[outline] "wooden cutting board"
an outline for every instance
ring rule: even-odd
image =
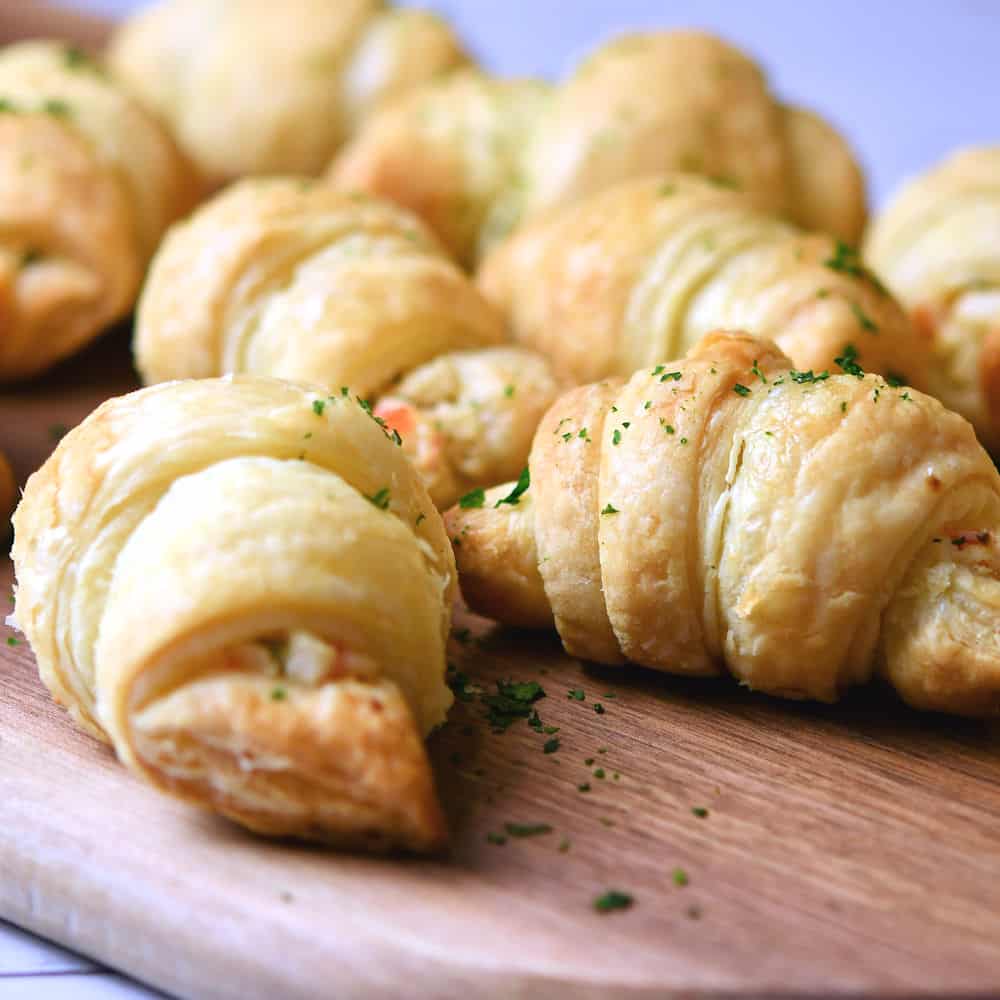
[[[497,679],[537,680],[547,693],[536,705],[549,734],[518,721],[502,734],[491,733],[478,693],[458,703],[446,728],[432,739],[432,755],[454,838],[449,854],[433,860],[353,857],[296,845],[268,843],[152,791],[117,765],[110,752],[76,730],[41,688],[29,649],[0,640],[0,915],[173,993],[197,997],[638,996],[787,993],[951,994],[1000,993],[1000,726],[917,715],[878,691],[861,693],[834,709],[771,701],[724,682],[691,682],[635,670],[592,668],[564,656],[551,636],[508,633],[461,615],[451,657],[472,686],[492,691]],[[43,460],[63,427],[77,423],[102,397],[133,387],[124,331],[44,381],[0,396],[0,441],[23,476]],[[600,914],[593,900],[611,888],[633,895],[632,908]],[[550,832],[493,843],[507,823],[551,825]],[[11,569],[5,559],[0,574],[6,595]]]

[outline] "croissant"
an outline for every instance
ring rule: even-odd
[[[973,715],[1000,714],[1000,476],[966,421],[931,397],[887,383],[847,362],[845,373],[799,372],[773,344],[744,334],[713,333],[682,360],[569,391],[550,408],[537,431],[530,457],[530,487],[512,505],[507,484],[487,492],[481,507],[454,508],[446,514],[465,598],[474,609],[506,623],[556,628],[569,654],[608,663],[631,662],[676,674],[711,675],[727,671],[749,687],[778,696],[829,701],[878,672],[914,707]]]
[[[145,266],[166,227],[192,204],[198,188],[190,169],[162,128],[131,99],[107,81],[99,69],[77,50],[49,42],[28,42],[0,50],[0,380],[32,376],[69,355],[131,310]]]
[[[1000,454],[1000,146],[964,149],[906,186],[875,221],[866,241],[866,252],[874,266],[910,310],[916,325],[925,332],[935,347],[930,390],[951,408],[970,419],[986,448]]]
[[[865,366],[922,388],[926,380],[927,346],[894,300],[862,264],[854,249],[830,236],[804,233],[757,210],[753,198],[698,177],[672,175],[631,181],[530,222],[489,256],[479,274],[479,288],[507,316],[516,340],[547,355],[558,372],[579,383],[630,372],[682,354],[707,333],[719,327],[745,328],[773,340],[803,369],[827,369],[849,344]]]
[[[562,86],[492,79],[469,71],[412,91],[371,117],[331,166],[331,177],[339,186],[389,196],[424,216],[458,259],[470,265],[523,218],[602,190],[624,180],[678,169],[705,174],[753,192],[767,211],[784,214],[808,228],[825,229],[848,241],[858,240],[866,216],[864,182],[853,154],[835,130],[812,113],[780,105],[771,93],[760,67],[739,50],[703,32],[675,31],[624,36],[597,49]]]
[[[44,466],[30,478],[15,516],[16,620],[31,642],[43,682],[83,729],[111,743],[123,763],[160,789],[216,811],[258,832],[368,847],[435,848],[445,834],[421,737],[442,722],[452,699],[443,677],[455,567],[441,520],[402,452],[357,402],[270,378],[238,378],[169,383],[110,400],[66,436]]]
[[[460,43],[444,20],[427,11],[394,8],[378,0],[204,0],[161,0],[124,22],[113,37],[107,57],[111,70],[127,87],[171,125],[183,147],[207,177],[218,183],[247,173],[318,173],[346,137],[356,130],[365,117],[391,97],[469,60]]]
[[[391,393],[394,399],[375,411],[401,433],[408,451],[424,472],[434,500],[445,507],[468,489],[507,479],[522,469],[536,424],[559,389],[545,362],[522,349],[501,346],[508,336],[501,319],[418,219],[389,203],[342,193],[316,182],[291,179],[247,179],[220,194],[169,233],[153,264],[137,310],[135,342],[136,365],[146,383],[241,372],[308,381],[373,399]]]

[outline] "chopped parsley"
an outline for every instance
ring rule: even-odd
[[[677,867],[672,871],[672,880],[675,886],[684,887],[689,884],[689,878],[686,872],[683,868]]]
[[[505,497],[498,500],[494,506],[497,508],[504,504],[517,506],[520,502],[520,497],[527,491],[530,486],[530,472],[528,466],[525,466],[521,473],[515,486],[511,492]]]
[[[59,99],[46,99],[42,104],[42,111],[54,117],[65,118],[71,116],[71,109],[69,105],[66,101]]]
[[[505,832],[512,837],[521,838],[547,834],[552,832],[552,826],[546,823],[528,824],[523,824],[508,822],[504,825]]]
[[[906,377],[898,372],[889,371],[887,374],[885,379],[888,385],[893,388],[899,388],[905,386],[907,383]]]
[[[600,913],[608,913],[616,911],[628,909],[634,904],[634,898],[630,894],[617,890],[612,889],[599,896],[594,900],[593,905],[595,910]]]
[[[743,397],[748,397],[751,393],[751,389],[744,385],[738,383],[733,386],[733,391],[737,394]]]
[[[493,832],[488,832],[485,839],[491,844],[501,846],[507,843],[507,837],[506,835]]]
[[[567,697],[572,700],[581,701],[585,701],[585,692],[581,689],[572,689],[567,692]]]
[[[7,640],[7,645],[12,647],[16,646],[20,644],[20,640],[12,636],[8,636],[6,642]]]
[[[672,371],[670,372],[666,372],[662,374],[659,380],[661,383],[672,380],[673,381],[680,381],[682,377],[682,372],[678,371]]]
[[[560,843],[558,849],[560,853],[564,853],[568,852],[571,846],[571,841],[567,838],[563,838]]]
[[[31,248],[24,251],[20,260],[20,266],[22,269],[27,268],[37,263],[43,259],[43,253],[35,248]]]
[[[509,399],[514,397],[515,393],[515,386],[512,384],[508,384],[503,391],[504,396]]]
[[[589,782],[583,782],[577,786],[577,790],[582,793],[586,793],[591,790],[591,786]]]
[[[597,714],[605,714],[605,709],[601,703],[594,703],[594,712]]]
[[[281,687],[276,687],[272,689],[270,697],[274,701],[284,701],[287,697],[287,692],[285,688]]]
[[[819,373],[814,373],[811,369],[807,371],[797,371],[793,369],[788,373],[793,382],[801,384],[811,384],[826,380],[830,377],[829,371],[825,370]]]
[[[508,680],[496,682],[497,693],[484,695],[481,700],[487,707],[487,718],[492,729],[497,732],[503,732],[512,724],[520,718],[529,719],[533,714],[532,704],[544,697],[545,693],[541,685],[533,681],[520,682]]]
[[[600,512],[601,516],[606,516],[616,514],[620,511],[609,502]]]
[[[665,369],[665,365],[660,364],[660,365],[655,366],[651,373],[651,377],[655,377],[661,374]]]
[[[675,431],[674,427],[670,424],[666,422],[664,418],[660,418],[660,425],[668,435],[673,435]]]
[[[842,413],[847,413],[848,405],[846,401],[841,401],[840,405],[840,409]]]
[[[318,416],[322,416],[325,408],[325,401],[321,399],[315,399],[312,403],[312,411]]]
[[[843,349],[843,353],[834,359],[836,364],[846,373],[860,379],[864,377],[864,371],[857,362],[858,353],[855,347],[848,343]]]
[[[879,328],[877,324],[868,316],[857,302],[852,301],[849,303],[852,311],[860,326],[864,331],[872,333],[878,333]]]
[[[759,378],[762,382],[766,384],[768,380],[759,367],[758,361],[755,359],[751,368],[751,373]]]
[[[587,428],[583,427],[577,432],[577,437],[584,440],[589,443],[591,439],[590,439]]]
[[[483,488],[477,488],[462,496],[459,500],[459,507],[462,509],[475,509],[484,507],[485,497],[485,492]]]
[[[421,512],[418,516],[415,522],[415,527],[419,526],[426,518],[426,513]]]
[[[450,667],[445,681],[457,699],[464,702],[471,702],[474,694],[470,688],[470,682],[467,675]]]
[[[621,440],[621,433],[619,429],[615,428],[612,434],[612,444],[615,446],[619,445]]]
[[[709,814],[709,810],[704,807],[694,807],[690,810],[694,816],[698,818],[707,818]]]
[[[836,240],[833,256],[823,261],[823,265],[832,270],[855,277],[868,280],[881,294],[886,294],[886,289],[874,274],[865,267],[861,261],[858,249],[841,240]]]
[[[390,502],[390,491],[388,487],[383,487],[374,494],[370,496],[366,495],[366,499],[379,509],[384,511],[388,509]]]
[[[546,741],[543,746],[543,753],[547,755],[555,753],[560,749],[560,739],[557,737],[553,737]]]
[[[600,767],[594,770],[594,777],[600,780],[604,780],[606,776],[606,771]]]
[[[685,445],[689,442],[687,437],[681,437],[680,439],[680,443],[681,445]]]

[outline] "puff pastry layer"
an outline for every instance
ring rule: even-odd
[[[238,182],[170,231],[154,262],[137,311],[135,346],[137,366],[146,382],[244,372],[309,381],[375,401],[388,393],[394,400],[378,410],[402,435],[406,449],[424,472],[436,502],[446,506],[471,487],[499,482],[523,468],[534,427],[559,388],[542,360],[519,348],[497,349],[508,337],[503,321],[418,218],[387,202],[342,193],[316,182],[291,179],[252,179]]]
[[[876,220],[868,236],[866,251],[875,267],[911,311],[915,323],[933,343],[934,357],[929,390],[973,423],[984,445],[995,454],[1000,453],[1000,146],[967,149],[957,153],[905,186]]]
[[[676,31],[628,35],[600,47],[561,85],[496,80],[470,72],[413,91],[372,118],[331,166],[331,177],[340,185],[389,196],[424,216],[458,258],[470,265],[523,218],[597,192],[628,179],[677,169],[716,177],[754,193],[764,208],[810,228],[825,229],[850,242],[859,239],[866,215],[864,181],[853,154],[835,130],[813,113],[781,105],[771,93],[761,68],[738,49],[701,32]]]
[[[392,97],[469,60],[448,24],[430,12],[392,7],[378,0],[161,0],[126,21],[113,39],[107,58],[111,69],[124,85],[169,122],[183,147],[206,175],[217,183],[246,174],[294,172],[316,174],[365,117]]]
[[[0,50],[0,380],[32,376],[72,353],[131,309],[146,265],[166,227],[192,205],[199,189],[191,170],[160,125],[105,77],[81,52],[56,43],[30,41]]]
[[[44,683],[82,728],[112,744],[124,764],[162,789],[216,811],[258,832],[316,839],[349,846],[434,849],[445,834],[421,737],[443,720],[452,698],[444,680],[444,651],[455,584],[454,563],[439,516],[402,451],[358,403],[278,380],[238,377],[164,384],[109,401],[69,434],[29,482],[15,516],[16,619],[32,644]]]
[[[851,344],[867,369],[897,376],[918,387],[926,385],[927,345],[889,293],[866,270],[852,247],[829,236],[802,232],[759,211],[757,199],[709,181],[683,174],[631,181],[527,224],[486,259],[478,285],[508,318],[516,340],[547,355],[558,374],[582,383],[680,356],[711,330],[723,326],[746,329],[774,340],[801,369],[826,369]]]
[[[930,397],[859,372],[812,380],[796,378],[789,361],[772,343],[740,334],[714,333],[681,360],[573,390],[553,404],[537,431],[530,459],[531,485],[516,507],[493,505],[509,486],[490,491],[482,508],[447,512],[448,535],[462,541],[456,552],[463,592],[474,609],[505,622],[557,628],[570,654],[607,663],[633,662],[670,673],[709,675],[727,671],[747,686],[779,696],[833,701],[847,688],[881,673],[912,706],[976,716],[1000,714],[1000,476],[966,421]]]

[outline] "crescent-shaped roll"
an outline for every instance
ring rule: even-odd
[[[627,35],[600,47],[560,86],[496,80],[470,72],[415,90],[373,116],[332,165],[330,175],[338,185],[387,196],[424,216],[460,261],[471,265],[522,219],[598,192],[632,178],[681,170],[718,178],[753,193],[763,208],[810,228],[822,228],[849,242],[859,239],[866,215],[864,181],[854,156],[839,133],[813,113],[781,105],[770,91],[761,68],[741,51],[712,36],[692,30]]]
[[[995,454],[1000,453],[1000,145],[962,150],[908,183],[875,221],[867,238],[866,252],[873,265],[909,309],[917,326],[932,340],[934,352],[930,389],[947,405],[972,421],[983,444]]]
[[[455,567],[440,517],[402,451],[358,402],[280,380],[236,377],[164,384],[110,400],[66,436],[43,467],[30,478],[15,516],[16,620],[32,645],[43,682],[83,729],[110,742],[125,765],[161,789],[220,813],[256,831],[365,847],[435,848],[446,836],[421,738],[443,721],[452,698],[443,680]]]
[[[571,655],[611,663],[631,662],[671,673],[709,675],[726,671],[753,689],[785,697],[833,701],[847,688],[881,674],[913,707],[972,715],[1000,715],[1000,476],[966,421],[919,391],[894,386],[846,361],[844,373],[798,372],[772,343],[743,334],[714,332],[682,359],[641,370],[628,378],[576,388],[553,404],[537,431],[530,459],[530,487],[515,504],[497,504],[511,486],[496,487],[476,509],[453,508],[445,517],[449,536],[460,541],[455,550],[463,592],[474,609],[504,622],[555,627]]]
[[[530,222],[492,253],[479,273],[479,287],[508,317],[515,339],[549,357],[557,373],[579,383],[622,374],[683,354],[708,332],[721,326],[745,329],[774,340],[801,370],[829,368],[849,343],[865,367],[921,387],[926,383],[927,345],[889,293],[871,276],[852,247],[828,235],[806,234],[759,211],[750,196],[695,176],[675,175],[631,181]]]
[[[170,231],[152,266],[137,312],[134,353],[144,382],[208,377],[225,373],[251,373],[312,382],[374,400],[390,392],[396,399],[393,422],[426,476],[436,501],[447,506],[467,489],[504,480],[523,467],[536,423],[558,391],[544,361],[521,349],[491,350],[508,339],[503,321],[418,218],[390,203],[343,193],[317,182],[292,179],[247,179],[226,190]],[[420,408],[434,410],[419,441],[407,431],[417,427]],[[398,403],[413,404],[404,416]]]
[[[429,11],[392,7],[379,0],[160,0],[125,21],[112,40],[107,57],[111,70],[124,85],[169,122],[185,150],[208,178],[218,183],[246,174],[283,173],[318,173],[336,150],[370,113],[395,95],[468,62],[468,57],[448,24]]]
[[[192,205],[199,189],[191,170],[161,126],[77,50],[51,42],[27,42],[0,50],[0,381],[35,375],[76,350],[132,309],[145,268],[165,228]]]

